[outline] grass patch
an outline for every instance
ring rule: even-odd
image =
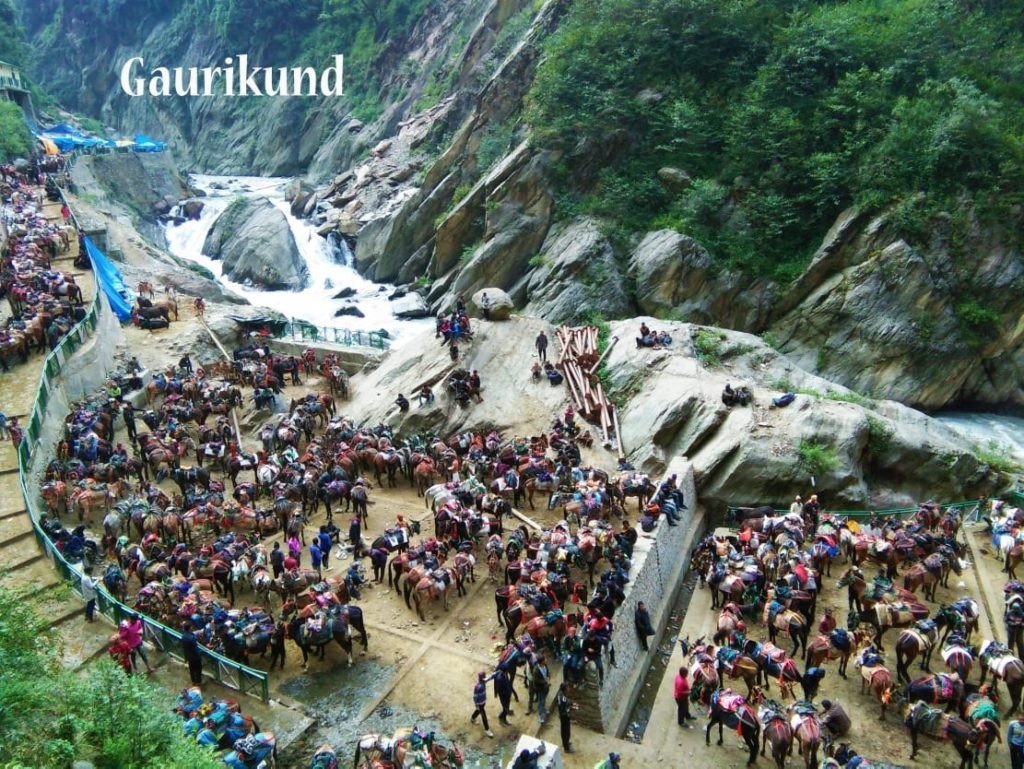
[[[202,277],[212,281],[216,280],[214,273],[205,267],[195,262],[185,262],[185,265],[188,270]]]
[[[839,466],[839,459],[831,448],[813,441],[802,441],[798,447],[799,466],[811,475],[819,477]]]
[[[532,269],[549,266],[550,262],[550,258],[544,254],[536,254],[529,259],[528,266]]]
[[[701,363],[710,369],[720,366],[722,362],[722,342],[727,338],[725,334],[705,328],[697,329],[693,337],[694,348],[696,356]]]
[[[469,263],[477,249],[482,245],[482,241],[478,241],[474,243],[466,246],[462,250],[460,257],[460,264],[465,265]]]
[[[765,331],[760,335],[763,342],[772,348],[778,351],[782,345],[782,341],[777,335],[770,331]]]
[[[828,390],[825,394],[825,398],[835,401],[846,402],[865,407],[870,405],[871,400],[855,392],[840,392],[832,390]]]
[[[868,449],[872,457],[877,458],[884,456],[891,446],[894,432],[893,427],[886,422],[876,417],[868,415]]]
[[[1001,473],[1009,473],[1021,469],[1021,465],[1014,460],[1008,447],[993,439],[983,446],[976,444],[973,453],[980,462]]]
[[[424,289],[429,289],[432,285],[434,279],[424,273],[415,280],[414,284],[417,288]]]

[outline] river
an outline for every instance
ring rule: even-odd
[[[1000,450],[1004,450],[1020,464],[1024,466],[1024,418],[983,412],[957,412],[952,411],[935,414],[935,419],[959,432],[967,438],[970,444],[977,444],[983,448],[991,447],[993,441]]]
[[[391,338],[401,337],[404,329],[430,321],[411,321],[394,318],[388,296],[395,286],[375,283],[360,275],[352,265],[353,257],[346,243],[336,246],[316,233],[316,228],[309,221],[292,216],[283,194],[289,179],[260,177],[192,175],[189,180],[192,186],[207,193],[199,220],[187,220],[179,224],[169,223],[164,228],[169,249],[174,255],[209,269],[221,285],[247,300],[254,306],[272,309],[290,318],[304,320],[316,325],[367,331],[385,329]],[[286,216],[297,246],[309,270],[309,287],[298,291],[265,291],[232,281],[223,276],[223,262],[202,255],[202,246],[214,222],[235,196],[265,197]],[[335,310],[354,302],[366,317],[335,317]],[[343,288],[355,288],[356,294],[347,301],[333,298]]]

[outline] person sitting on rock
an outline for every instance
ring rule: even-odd
[[[553,365],[545,364],[545,373],[549,381],[550,385],[555,386],[562,384],[564,377]]]
[[[404,395],[400,393],[397,398],[395,402],[401,412],[406,412],[410,409],[410,404],[408,400]]]
[[[417,395],[418,402],[420,406],[425,402],[430,405],[434,400],[434,394],[431,387],[427,384],[424,384]]]
[[[732,388],[730,383],[727,383],[724,388],[721,397],[723,404],[730,408],[737,403],[737,399],[736,393]]]
[[[531,375],[532,379],[535,383],[540,381],[544,373],[543,368],[539,360],[533,362],[531,369]]]
[[[479,394],[482,388],[481,381],[478,371],[474,369],[467,379],[470,394],[476,397],[478,402],[482,402],[482,396]]]

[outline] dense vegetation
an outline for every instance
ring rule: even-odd
[[[61,668],[57,656],[57,637],[47,621],[33,610],[30,596],[0,587],[0,602],[5,608],[0,617],[0,716],[0,765],[6,769],[64,769],[75,759],[91,760],[99,769],[215,769],[223,764],[214,756],[184,736],[179,719],[172,714],[169,695],[140,677],[129,677],[107,660],[92,666],[84,677]]]
[[[923,235],[930,215],[972,202],[977,213],[992,222],[1024,197],[1024,15],[1019,4],[977,0],[693,0],[576,0],[549,47],[531,94],[529,117],[540,142],[567,150],[561,173],[561,215],[585,212],[606,216],[621,236],[653,227],[672,227],[702,240],[719,263],[784,280],[796,276],[839,211],[853,203],[872,212],[892,206],[895,221],[911,236]],[[693,180],[670,191],[656,176],[665,165],[684,170]]]
[[[21,108],[12,102],[0,100],[0,161],[8,161],[19,157],[26,158],[34,143],[33,138],[26,124]]]

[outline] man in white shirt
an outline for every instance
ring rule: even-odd
[[[789,513],[798,515],[802,514],[803,506],[801,498],[798,494],[794,501],[790,506]]]
[[[94,622],[94,617],[96,604],[97,588],[100,579],[93,577],[93,567],[90,566],[85,568],[81,584],[83,597],[86,601],[85,616],[87,622]]]

